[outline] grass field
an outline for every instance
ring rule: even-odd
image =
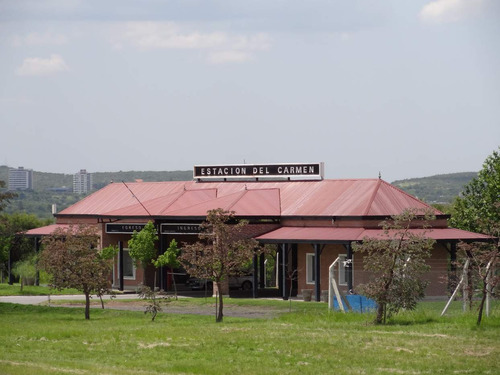
[[[0,303],[0,374],[269,374],[500,374],[500,307],[497,301],[489,318],[485,318],[481,328],[475,325],[475,314],[462,314],[459,303],[454,304],[447,317],[438,317],[445,302],[421,302],[417,311],[401,313],[385,326],[372,325],[373,316],[353,313],[347,314],[328,312],[325,304],[293,301],[291,313],[282,312],[272,319],[240,318],[225,317],[223,323],[215,324],[213,316],[178,314],[160,314],[154,322],[142,312],[92,309],[90,321],[85,321],[82,308],[31,306]],[[285,301],[226,299],[227,305],[287,311],[289,303]],[[184,300],[170,303],[166,309],[182,306],[213,304],[213,300],[209,298]]]
[[[24,285],[22,292],[20,284],[15,284],[11,285],[4,283],[0,283],[0,296],[10,296],[21,295],[30,296],[56,294],[80,294],[82,293],[75,289],[66,289],[58,291],[47,286],[34,286]]]

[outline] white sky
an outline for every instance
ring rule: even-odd
[[[500,146],[500,2],[496,0],[415,0],[409,1],[311,0],[0,0],[0,164],[49,172],[74,173],[84,168],[91,172],[127,170],[190,170],[194,164],[276,163],[285,162],[325,162],[326,178],[376,178],[379,172],[386,181],[445,173],[480,170],[484,159]]]

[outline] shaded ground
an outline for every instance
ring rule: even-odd
[[[172,300],[169,302],[162,304],[162,313],[190,314],[207,315],[215,315],[215,302],[211,303],[211,297],[207,302],[204,296],[205,292],[190,292],[185,296],[179,297],[178,301]],[[288,303],[281,306],[257,305],[243,305],[231,303],[231,299],[224,299],[224,316],[251,318],[259,318],[268,319],[289,311]],[[35,305],[40,304],[67,307],[84,307],[84,297],[81,295],[50,295],[50,301],[48,296],[0,296],[0,302],[4,302],[22,304],[31,304]],[[106,309],[111,309],[135,311],[145,311],[146,301],[138,298],[138,294],[118,294],[110,300],[110,296],[104,296]],[[93,296],[91,303],[91,308],[101,308],[101,304],[100,300],[97,296]]]
[[[241,306],[229,303],[224,303],[224,316],[251,318],[272,318],[280,314],[289,311],[286,309],[267,306],[251,306],[249,305]],[[215,315],[215,304],[204,304],[206,305],[188,304],[176,305],[175,301],[162,305],[162,312],[165,313],[190,314],[207,315]],[[105,308],[113,309],[139,311],[144,311],[146,302],[141,300],[130,302],[126,302],[113,300],[106,303]],[[100,305],[96,302],[93,307],[100,307]]]

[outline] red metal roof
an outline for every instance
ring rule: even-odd
[[[479,241],[490,240],[495,238],[490,236],[482,234],[470,232],[454,228],[429,228],[427,229],[409,229],[409,232],[414,235],[422,235],[428,238],[431,238],[435,240],[461,240],[465,241],[469,240],[474,241]],[[397,231],[390,231],[386,234],[382,229],[366,229],[358,239],[359,240],[370,238],[383,239],[391,236],[391,233],[395,233]]]
[[[302,242],[311,243],[321,243],[351,241],[359,241],[371,238],[380,239],[388,238],[383,229],[346,228],[328,227],[282,227],[258,237],[256,239],[263,242],[276,243],[298,243]],[[436,240],[449,240],[480,241],[491,240],[493,237],[452,228],[436,228],[432,229],[410,229],[409,232],[416,235],[423,235],[428,238]],[[389,231],[389,238],[391,233]]]
[[[52,224],[47,226],[31,229],[24,233],[23,234],[23,235],[28,236],[42,236],[49,235],[53,234],[56,230],[60,229],[64,229],[64,230],[68,229],[71,225],[67,224]]]
[[[282,227],[258,237],[256,239],[266,242],[277,242],[284,243],[292,242],[296,243],[303,242],[311,243],[318,242],[332,242],[355,241],[363,233],[364,229],[362,228],[342,228],[320,227]]]
[[[378,179],[346,179],[342,180],[255,182],[198,182],[194,181],[184,182],[173,181],[169,182],[152,182],[122,183],[113,183],[96,192],[70,207],[60,212],[58,216],[75,215],[106,216],[124,217],[129,216],[149,216],[144,207],[153,216],[205,216],[207,210],[221,208],[236,211],[238,216],[279,216],[286,217],[301,216],[305,217],[320,216],[388,216],[398,214],[405,208],[431,208],[426,204],[385,182]]]

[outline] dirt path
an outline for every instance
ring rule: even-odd
[[[255,318],[270,319],[288,311],[286,308],[279,308],[267,306],[241,306],[229,303],[224,303],[224,316],[248,318]],[[174,301],[162,305],[162,313],[188,314],[209,315],[215,315],[215,304],[206,304],[202,305],[194,304],[178,304]],[[146,302],[142,300],[132,301],[127,301],[114,300],[110,301],[106,301],[105,309],[110,309],[136,311],[145,311]],[[83,303],[58,303],[57,306],[70,307],[82,307]],[[92,308],[100,308],[101,304],[97,299],[90,302]]]

